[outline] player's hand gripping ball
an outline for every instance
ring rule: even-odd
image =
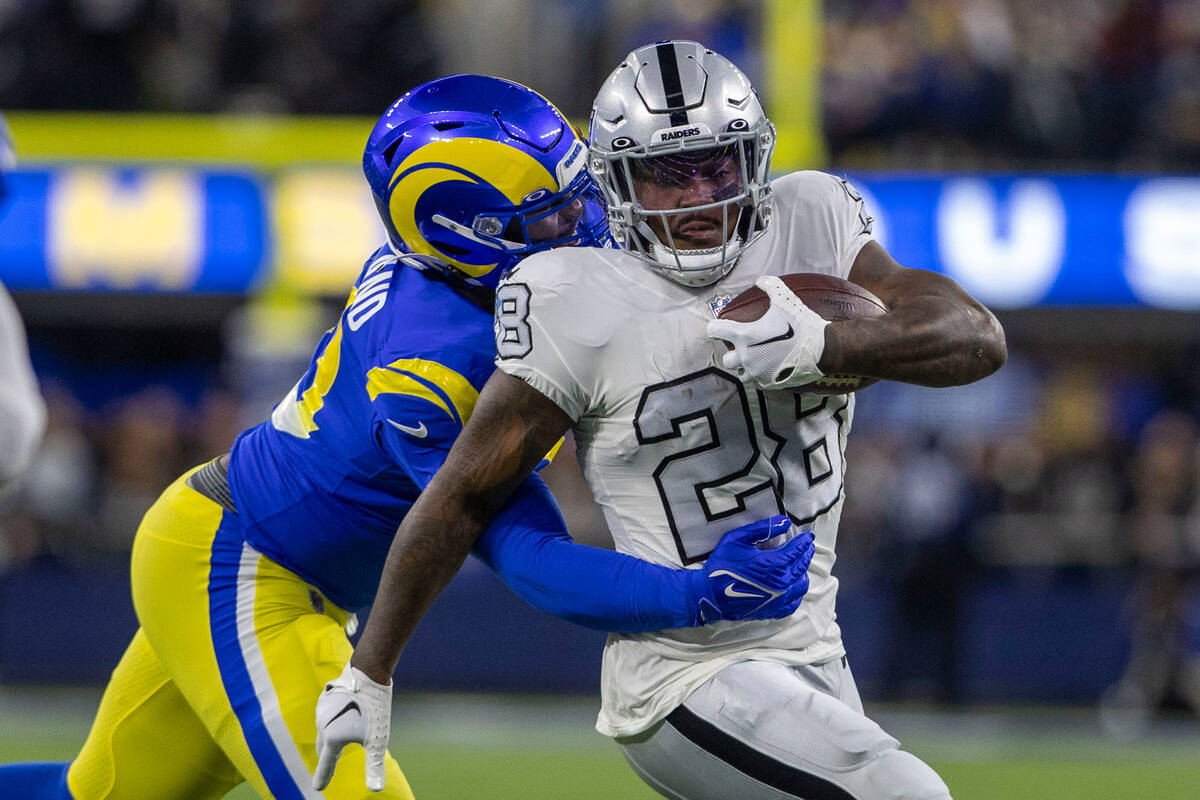
[[[793,273],[780,276],[781,284],[775,283],[776,293],[785,288],[801,302],[788,304],[789,296],[773,299],[760,285],[775,282],[771,278],[759,279],[758,284],[733,298],[718,314],[718,320],[736,323],[766,323],[768,312],[777,317],[771,329],[758,331],[747,325],[732,326],[718,321],[709,324],[709,334],[744,349],[740,364],[745,364],[756,348],[775,346],[783,355],[769,380],[754,380],[765,388],[787,388],[811,394],[842,394],[858,390],[877,382],[875,378],[840,374],[824,375],[814,366],[823,350],[824,323],[863,317],[877,317],[888,311],[881,300],[861,286],[836,277],[817,273]],[[816,341],[809,343],[803,341],[806,328]],[[819,319],[809,325],[805,317],[814,313]],[[787,307],[771,309],[786,303]],[[789,368],[793,372],[781,376]]]

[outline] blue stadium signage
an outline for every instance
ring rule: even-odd
[[[0,220],[0,279],[11,288],[130,292],[247,292],[275,278],[311,291],[341,294],[383,236],[368,194],[355,171],[333,167],[298,167],[272,174],[162,166],[127,168],[83,164],[11,174],[12,196]],[[1094,305],[1200,309],[1200,177],[1166,177],[907,175],[874,173],[847,176],[862,193],[875,222],[875,234],[901,264],[945,272],[990,306],[1008,308],[1048,305]]]
[[[81,166],[45,171],[25,171],[7,176],[12,193],[0,219],[0,280],[13,289],[47,289],[149,292],[245,292],[262,280],[269,257],[267,210],[268,188],[253,174],[175,168],[131,169]]]
[[[876,235],[901,264],[947,273],[992,308],[1012,308],[1051,305],[1143,306],[1174,309],[1200,309],[1200,178],[1162,177],[1034,176],[976,176],[912,177],[873,174],[852,177],[876,220]]]

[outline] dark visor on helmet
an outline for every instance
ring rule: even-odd
[[[534,247],[538,250],[573,244],[596,245],[596,236],[603,236],[603,230],[597,230],[597,225],[605,226],[602,195],[585,173],[581,173],[566,189],[558,193],[542,190],[536,192],[519,207],[482,212],[475,220],[474,230],[479,235],[500,240],[504,247],[510,250]]]

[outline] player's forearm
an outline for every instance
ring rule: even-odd
[[[660,566],[620,553],[574,543],[562,529],[528,513],[529,505],[513,503],[476,543],[474,552],[517,594],[530,605],[580,625],[609,632],[632,633],[702,624],[694,598],[689,594],[687,571]]]
[[[505,447],[499,444],[487,451],[469,426],[452,450],[449,458],[424,490],[400,526],[392,542],[369,619],[351,663],[378,683],[387,683],[402,652],[422,616],[462,564],[474,543],[503,505],[514,487],[532,468],[527,459],[504,464]]]
[[[1000,367],[1006,359],[1006,345],[1003,330],[993,315],[974,301],[942,294],[928,294],[907,298],[903,304],[876,318],[861,318],[832,323],[826,327],[825,350],[817,366],[827,374],[852,374],[937,387],[966,384],[987,376]]]
[[[390,547],[373,608],[351,663],[378,683],[387,683],[405,645],[428,607],[459,568],[473,544],[515,490],[571,424],[569,418],[548,399],[519,380],[497,371],[481,392],[474,413],[443,464],[403,521]]]
[[[390,548],[379,587],[367,625],[353,655],[352,664],[378,683],[388,684],[401,653],[429,606],[461,566],[472,545],[485,526],[475,517],[457,512],[456,505],[432,496],[424,503],[424,494],[401,525]]]

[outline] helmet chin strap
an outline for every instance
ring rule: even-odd
[[[707,286],[728,274],[736,264],[743,242],[742,236],[736,234],[723,246],[691,250],[673,249],[662,244],[644,219],[636,224],[637,231],[646,239],[648,253],[667,276],[676,282],[693,288]]]

